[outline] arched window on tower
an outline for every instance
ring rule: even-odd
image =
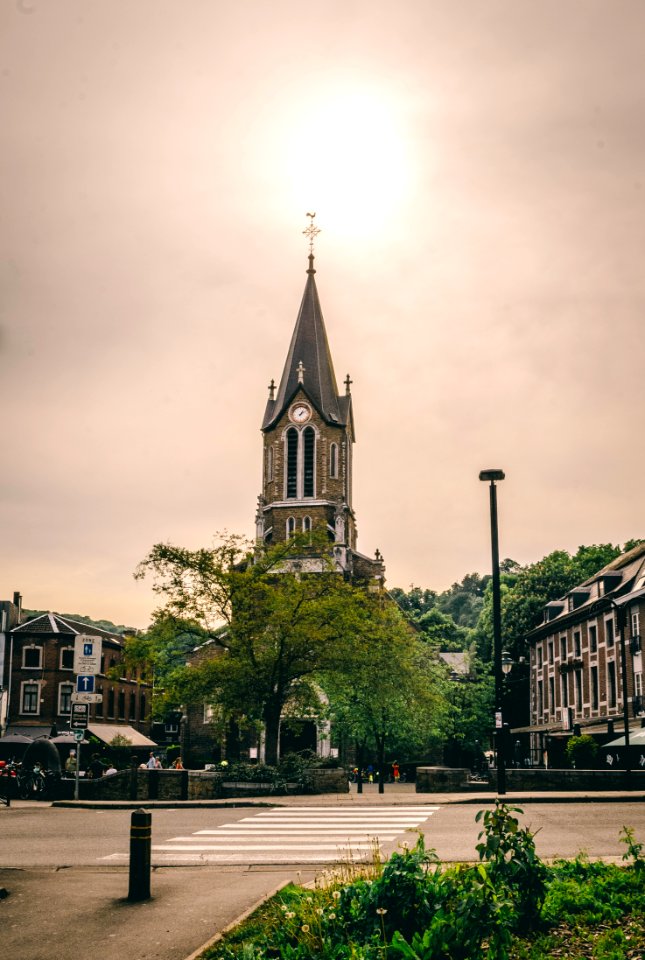
[[[310,426],[303,431],[304,453],[303,493],[304,497],[314,497],[315,456],[315,430]]]
[[[287,432],[287,448],[286,465],[287,469],[286,486],[286,498],[296,498],[298,493],[297,487],[298,459],[298,431],[294,428],[290,428]]]
[[[267,482],[271,482],[273,479],[273,447],[269,446],[267,449],[266,462],[266,478]]]
[[[303,533],[310,533],[312,528],[312,521],[310,516],[306,516],[303,518],[302,525]]]
[[[330,478],[338,478],[338,445],[333,442],[330,446],[329,465],[330,463],[329,474]]]
[[[289,538],[294,536],[296,531],[296,522],[294,517],[289,517],[287,521],[286,530],[287,537]]]

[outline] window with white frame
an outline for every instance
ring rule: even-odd
[[[567,635],[560,637],[560,656],[563,661],[567,658]]]
[[[312,526],[312,521],[310,516],[304,516],[302,523],[302,528],[304,533],[311,532]]]
[[[563,674],[561,677],[561,705],[564,707],[569,707],[568,674]]]
[[[591,707],[594,711],[598,709],[599,705],[599,685],[598,668],[595,664],[590,670],[591,701]]]
[[[637,609],[636,611],[632,611],[631,617],[631,621],[632,637],[640,636],[640,613]]]
[[[583,695],[582,670],[576,670],[574,676],[575,700],[575,707],[577,712],[581,712],[583,704]]]
[[[589,624],[588,628],[589,648],[591,654],[595,654],[597,651],[597,624]]]
[[[642,698],[643,692],[643,684],[642,671],[634,672],[634,695],[637,697]]]
[[[555,712],[555,681],[554,677],[549,677],[549,712],[553,715]]]
[[[607,699],[609,708],[615,708],[617,704],[616,675],[616,667],[614,661],[608,661],[607,666]]]
[[[58,690],[58,714],[66,715],[71,713],[71,699],[74,688],[73,683],[59,683]]]
[[[43,660],[43,647],[31,644],[28,646],[23,647],[23,656],[22,669],[41,669]]]
[[[338,478],[338,445],[335,443],[331,443],[330,447],[329,464],[329,474],[330,478]]]
[[[74,664],[74,647],[62,647],[60,651],[60,670],[73,670]]]
[[[543,699],[543,681],[539,680],[537,686],[537,712],[538,718],[541,718],[543,713],[544,708]]]
[[[554,660],[554,643],[551,639],[548,643],[548,663],[553,666]]]
[[[36,715],[40,713],[40,682],[24,681],[21,685],[21,714],[25,714]]]
[[[615,638],[614,620],[613,616],[605,621],[605,629],[606,647],[613,647]]]
[[[574,649],[574,655],[577,659],[581,657],[581,635],[580,631],[575,631],[573,635]]]
[[[538,644],[536,652],[537,652],[537,668],[540,669],[543,667],[543,653],[542,644]]]

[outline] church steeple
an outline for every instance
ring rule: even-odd
[[[365,579],[383,579],[382,559],[371,560],[356,553],[356,527],[352,501],[352,484],[354,429],[349,374],[344,382],[344,394],[339,392],[315,279],[313,239],[319,231],[313,224],[314,214],[308,214],[311,221],[305,233],[310,241],[305,287],[278,389],[272,379],[262,425],[264,447],[262,492],[259,498],[255,532],[259,541],[280,542],[295,534],[317,530],[327,535],[334,560],[340,570],[351,576],[357,575]]]
[[[346,425],[350,405],[346,401],[346,397],[340,398],[321,307],[314,276],[313,255],[310,253],[305,288],[282,375],[275,399],[269,398],[262,426],[263,430],[269,429],[281,418],[299,388],[302,387],[324,421],[329,424]]]

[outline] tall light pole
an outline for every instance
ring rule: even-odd
[[[612,608],[615,610],[618,624],[620,640],[621,668],[621,675],[623,710],[623,716],[625,747],[625,773],[629,779],[631,772],[630,747],[629,712],[629,704],[627,692],[627,675],[626,652],[625,629],[627,617],[627,607],[618,603],[615,599],[610,600]]]
[[[493,655],[496,705],[495,714],[495,734],[497,761],[496,765],[497,777],[497,794],[503,796],[506,792],[506,777],[504,753],[504,734],[502,710],[502,660],[501,637],[501,612],[497,508],[496,481],[503,481],[506,475],[498,468],[480,471],[479,480],[490,483],[490,506],[492,562],[493,610],[493,632],[494,646]]]

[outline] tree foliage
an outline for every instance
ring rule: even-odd
[[[368,594],[348,583],[322,557],[321,545],[297,538],[259,552],[238,536],[225,534],[214,548],[193,551],[168,544],[157,544],[138,568],[137,576],[153,575],[153,588],[165,601],[156,621],[164,630],[175,622],[195,629],[213,639],[212,656],[197,659],[191,668],[180,667],[171,675],[175,696],[217,703],[226,716],[264,724],[267,763],[277,762],[280,718],[288,704],[305,711],[318,701],[315,687],[317,674],[332,672],[351,658],[352,648],[364,625]]]

